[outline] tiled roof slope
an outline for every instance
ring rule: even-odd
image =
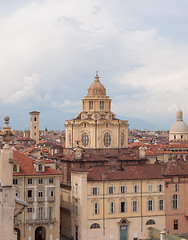
[[[144,165],[126,166],[123,171],[110,171],[109,167],[104,167],[100,166],[94,167],[89,170],[88,179],[88,180],[93,181],[98,181],[102,180],[102,178],[103,174],[107,175],[104,177],[109,180],[132,180],[151,179],[161,179],[163,178],[162,171],[162,165],[150,164],[142,164]]]
[[[13,150],[13,157],[19,164],[20,171],[19,173],[15,173],[12,175],[18,175],[16,176],[23,175],[30,175],[28,176],[35,175],[60,175],[60,173],[56,170],[49,167],[45,167],[45,171],[43,172],[36,172],[34,165],[37,161],[38,162],[37,160],[33,160],[33,159],[20,152],[15,150],[14,152]],[[46,159],[44,162],[48,162]],[[50,164],[53,161],[49,161]]]
[[[166,163],[165,163],[163,171],[163,175],[168,176],[176,176],[181,175],[188,176],[188,162],[177,160],[179,161],[169,161]]]

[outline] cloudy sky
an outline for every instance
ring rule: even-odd
[[[81,110],[81,99],[87,94],[87,90],[93,81],[96,71],[99,71],[100,80],[107,89],[107,93],[112,99],[112,110],[125,119],[137,118],[152,123],[157,129],[168,129],[175,120],[176,112],[180,106],[184,113],[184,119],[188,124],[188,30],[188,0],[183,0],[78,0],[9,0],[0,2],[0,79],[0,115],[1,119],[0,126],[3,126],[3,115],[9,115],[11,119],[10,125],[16,129],[29,129],[29,111],[40,111],[40,129],[64,129],[64,120],[77,115]]]

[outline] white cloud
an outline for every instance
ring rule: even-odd
[[[58,1],[43,0],[45,1],[30,1],[6,14],[0,20],[0,29],[1,33],[0,44],[0,81],[1,85],[0,96],[1,103],[17,104],[24,101],[32,101],[35,96],[36,101],[67,112],[81,112],[80,98],[84,98],[83,89],[85,94],[91,82],[90,76],[94,75],[95,70],[99,70],[103,82],[108,92],[112,91],[113,108],[115,112],[129,116],[155,119],[158,115],[162,114],[164,118],[169,114],[173,114],[179,104],[188,115],[187,99],[188,77],[187,63],[188,59],[188,45],[185,40],[184,44],[162,34],[165,30],[160,21],[167,23],[166,15],[171,19],[174,13],[177,20],[181,13],[185,19],[185,4],[183,0],[177,7],[176,1],[170,1],[170,10],[164,10],[163,2],[145,0],[141,3],[137,0],[132,1],[80,0]],[[157,15],[160,15],[159,25],[157,25]],[[148,15],[153,21],[149,22]]]
[[[34,97],[36,98],[40,97],[38,95],[38,89],[40,85],[40,75],[38,74],[33,74],[30,76],[25,76],[24,78],[23,85],[21,88],[21,89],[16,90],[13,94],[9,96],[5,99],[5,103],[16,104],[20,102],[26,101],[26,100]]]

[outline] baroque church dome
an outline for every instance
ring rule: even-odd
[[[183,141],[188,140],[188,128],[187,124],[183,121],[183,112],[179,109],[176,115],[176,122],[172,124],[171,128],[170,129],[169,136],[169,140],[172,141]]]
[[[187,124],[183,121],[183,112],[180,110],[178,111],[176,116],[177,116],[175,124],[174,122],[170,129],[170,132],[174,132],[172,133],[179,132],[187,132],[188,134],[188,128]]]
[[[106,96],[106,90],[102,83],[99,81],[99,76],[96,74],[94,82],[92,83],[88,90],[88,96],[92,96],[90,97],[97,96]]]

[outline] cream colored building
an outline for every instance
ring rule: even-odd
[[[128,121],[124,121],[116,118],[115,114],[111,110],[111,99],[106,94],[106,89],[99,80],[99,76],[97,74],[94,81],[91,85],[88,90],[88,94],[82,100],[82,112],[78,114],[77,118],[70,120],[66,120],[65,124],[66,134],[66,148],[73,148],[81,141],[80,146],[84,148],[128,148]]]
[[[183,121],[183,112],[179,109],[176,115],[176,122],[171,126],[169,134],[169,141],[188,141],[188,128],[187,124]]]
[[[39,116],[40,112],[36,111],[32,111],[31,113],[30,111],[30,138],[35,140],[37,145],[39,142]]]
[[[56,169],[55,164],[53,161],[42,159],[35,160],[15,150],[13,156],[14,157],[13,166],[13,182],[16,192],[16,196],[22,199],[31,205],[28,208],[24,210],[22,214],[17,216],[15,220],[15,228],[18,233],[19,240],[36,240],[40,239],[51,240],[60,240],[60,173]]]
[[[153,227],[159,229],[165,229],[165,212],[164,179],[161,173],[161,166],[154,164],[143,164],[145,165],[128,166],[122,171],[118,171],[114,168],[110,169],[109,167],[96,167],[92,168],[88,171],[84,170],[73,170],[71,174],[72,189],[72,193],[71,197],[72,201],[72,236],[77,240],[106,240],[112,239],[116,240],[139,239],[148,239],[148,227]]]

